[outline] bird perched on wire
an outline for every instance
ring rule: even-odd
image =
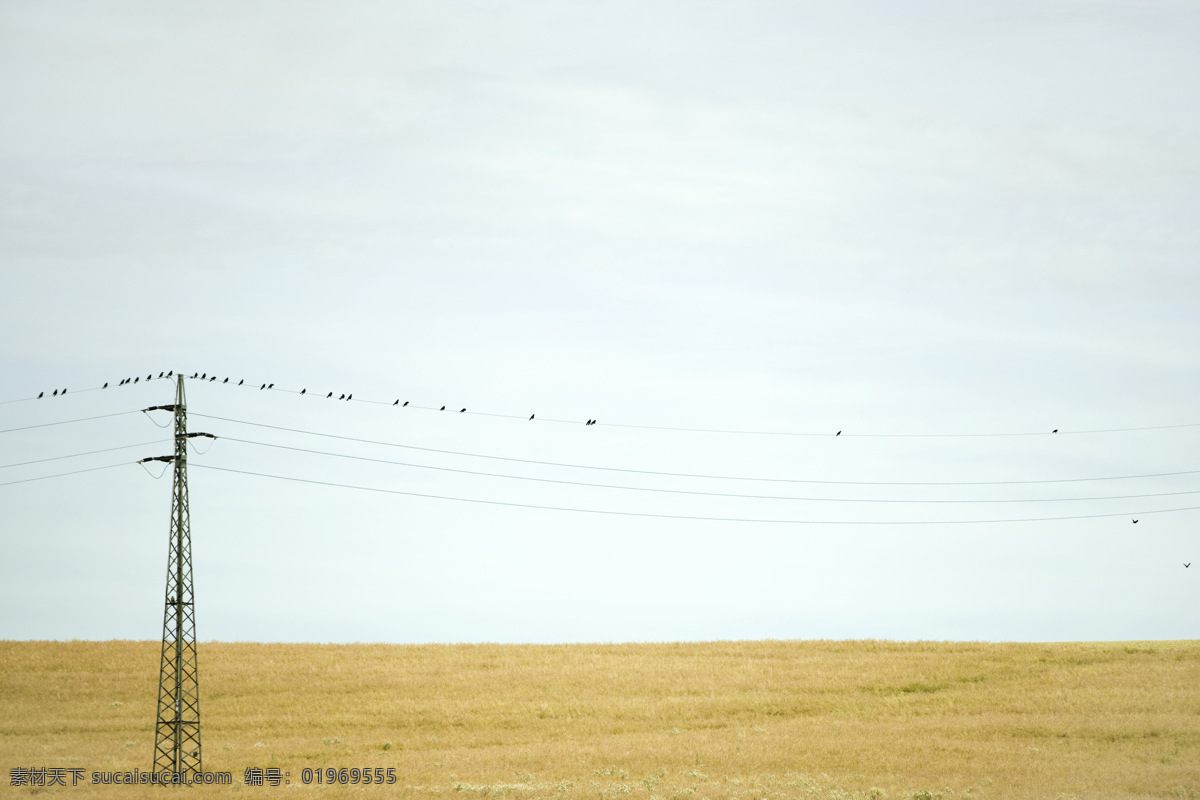
[[[106,389],[108,385],[108,384],[106,381],[102,387],[102,389]]]
[[[329,392],[327,395],[327,399],[331,398],[332,396],[332,392]]]
[[[226,377],[223,382],[223,384],[227,384],[229,382],[229,378],[227,377]]]
[[[57,390],[53,390],[52,395],[52,397],[56,397],[58,394]]]
[[[406,407],[409,403],[409,401],[405,401],[402,406],[402,407]]]
[[[267,388],[269,389],[273,389],[274,385],[273,383],[269,383]]]
[[[301,392],[301,396],[302,395],[306,394],[306,388],[303,388]]]
[[[352,393],[348,395],[347,394],[346,400],[348,401],[352,399]]]
[[[260,386],[260,391],[266,389],[266,385],[265,383]]]
[[[244,384],[244,379],[240,379],[237,385],[240,386]]]
[[[194,373],[192,377],[192,379],[196,379],[198,377],[199,373]]]
[[[209,381],[211,382],[215,382],[217,378],[217,376],[213,375],[215,376],[210,377]]]
[[[158,376],[160,379],[164,377],[164,373],[160,371],[159,376]]]
[[[203,380],[207,379],[207,374],[205,373],[204,372],[201,376],[201,380]]]
[[[133,382],[136,384],[141,379],[138,377],[134,377]]]
[[[38,398],[39,399],[41,399],[44,395],[44,391],[43,391],[39,393]]]
[[[396,399],[393,404],[395,406],[399,405],[399,401],[400,400]]]
[[[1059,429],[1054,429],[1053,428],[1052,433],[1058,433],[1059,431]]]
[[[439,409],[442,411],[444,411],[446,408],[446,406],[444,405]]]
[[[464,413],[466,410],[465,406],[464,408],[460,409],[460,412],[458,413]]]
[[[65,395],[67,391],[67,390],[65,387],[61,392],[61,394]]]
[[[531,414],[531,415],[529,418],[530,421],[534,420],[535,416],[535,414]]]

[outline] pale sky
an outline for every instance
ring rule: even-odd
[[[187,381],[189,429],[219,435],[188,458],[198,631],[200,640],[534,642],[794,638],[1081,640],[1200,638],[1200,148],[1200,4],[1183,2],[517,3],[319,2],[298,3],[6,3],[0,9],[0,639],[157,639],[161,634],[171,477],[132,462],[171,452],[167,432],[137,411],[174,400],[162,370],[232,377],[230,384]],[[372,492],[232,473],[217,468],[386,490]]]

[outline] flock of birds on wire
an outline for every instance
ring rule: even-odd
[[[190,378],[209,382],[216,382],[219,376],[196,372]],[[123,386],[138,383],[143,380],[140,376],[125,378],[118,382],[116,386]],[[174,377],[176,373],[172,370],[158,373],[157,379],[169,379]],[[51,390],[51,396],[55,397],[67,394],[67,388]],[[353,393],[341,393],[337,399],[341,401],[349,401],[353,399]],[[275,388],[275,383],[262,383],[259,391],[271,390]],[[409,406],[409,401],[402,402],[397,398],[391,405],[403,407]],[[597,424],[597,420],[590,418],[585,421],[585,426],[592,426]],[[145,381],[154,380],[156,376],[152,373],[146,376]],[[241,378],[235,386],[241,386],[245,385],[245,380]],[[332,399],[334,392],[330,391],[326,394],[326,399]],[[45,398],[45,390],[38,394],[37,399]],[[307,395],[307,388],[302,388],[299,395]],[[107,389],[111,383],[105,382],[100,389]],[[227,377],[220,382],[227,385],[231,379]],[[1138,524],[1139,518],[1132,518],[1132,524]],[[459,413],[464,413],[468,410],[464,407],[459,409]],[[442,405],[439,410],[446,411],[448,406]],[[532,413],[528,419],[533,421],[536,415]],[[840,436],[844,432],[840,430],[833,435]],[[1190,567],[1190,563],[1185,563],[1185,568]],[[1054,429],[1052,433],[1058,433],[1059,429]]]
[[[212,382],[217,382],[217,375],[209,376],[205,373],[194,373],[190,378]],[[138,383],[142,380],[140,376],[122,379],[116,386],[121,386]],[[174,377],[174,371],[159,372],[157,379],[168,379]],[[341,393],[337,400],[350,401],[353,397],[352,393]],[[263,383],[260,387],[260,391],[274,389],[275,383]],[[53,390],[51,396],[65,395],[68,389],[64,388],[60,390]],[[410,402],[406,400],[402,404],[398,398],[391,405],[396,406],[407,407]],[[589,418],[584,424],[590,426],[597,424],[597,420]],[[230,377],[226,377],[220,382],[227,385],[230,381]],[[155,376],[151,372],[145,380],[154,380]],[[334,393],[331,391],[326,395],[326,399],[332,399]],[[46,393],[43,391],[38,394],[38,399],[42,399]],[[109,386],[109,382],[105,382],[101,388],[106,390]],[[304,388],[300,391],[300,395],[305,395],[308,389]],[[242,379],[236,385],[241,387],[246,382]],[[464,407],[459,409],[459,413],[464,413],[468,410]],[[536,414],[530,414],[529,419],[534,421]],[[440,410],[445,411],[448,406],[442,405]]]

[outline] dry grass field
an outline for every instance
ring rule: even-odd
[[[782,641],[558,646],[478,645],[421,646],[204,643],[200,650],[204,768],[234,773],[232,787],[12,787],[11,770],[18,767],[75,767],[91,772],[150,768],[159,648],[156,642],[0,642],[0,796],[141,797],[179,791],[193,798],[222,796],[510,798],[643,798],[651,800],[714,798],[1200,798],[1200,642],[1023,644]],[[398,780],[394,786],[303,786],[305,768],[394,767]],[[290,786],[243,786],[246,767],[278,767],[290,774]]]

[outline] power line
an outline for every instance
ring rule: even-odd
[[[980,504],[1095,501],[1125,499],[1137,499],[1200,494],[1199,490],[1113,496],[1055,498],[953,499],[870,499],[758,495],[607,484],[485,472],[381,459],[246,440],[222,435],[221,440],[292,451],[376,463],[478,476],[593,488],[743,499],[823,502],[889,504]]]
[[[1136,479],[1200,474],[1200,470],[1194,470],[1133,475],[1037,480],[913,482],[881,481],[841,481],[756,477],[669,472],[545,461],[431,448],[285,427],[193,412],[192,416],[288,432],[374,445],[451,455],[545,466],[672,477],[759,482],[831,485],[886,486],[978,486],[1027,485]]]
[[[5,482],[0,484],[0,486],[5,486],[73,475],[109,469],[120,466],[125,466],[136,462],[123,462],[115,464],[50,475]]]
[[[876,433],[845,431],[791,431],[672,426],[597,421],[591,424],[613,428],[727,435],[795,437],[820,438],[838,436],[845,438],[992,438],[1085,435],[1170,430],[1200,427],[1200,422],[1163,425],[1070,430],[1066,428],[1036,431],[986,432],[978,433]],[[315,399],[331,399],[317,391],[296,390],[265,382],[257,385],[252,381],[241,380],[234,384],[229,376],[218,382],[217,376],[204,373],[205,378],[192,378],[206,384],[212,383],[227,388],[236,388],[282,392]],[[540,417],[463,409],[457,413],[498,418],[546,423],[577,425],[584,423],[583,419]],[[388,406],[399,405],[399,399],[381,400],[363,397],[354,398],[351,392],[349,396],[333,398],[336,402],[349,402]],[[401,409],[439,412],[448,410],[445,405],[425,405],[406,401]],[[100,390],[106,388],[122,388],[133,384],[122,381],[101,386],[77,390],[73,394]],[[41,399],[36,396],[2,401],[0,405]],[[145,377],[144,382],[161,379],[152,375]]]
[[[0,469],[34,464],[73,458],[102,453],[147,446],[161,443],[157,441],[116,447],[68,455],[59,456],[31,461],[0,465]]]
[[[1048,431],[1000,432],[978,433],[857,433],[844,431],[834,434],[827,432],[801,432],[677,427],[613,423],[601,423],[607,427],[620,428],[701,433],[765,436],[816,437],[829,438],[835,436],[843,438],[987,438],[1098,434],[1161,430],[1195,427],[1200,427],[1200,423],[1189,423],[1170,425],[1081,430],[1058,429]]]
[[[100,386],[96,386],[80,389],[71,390],[70,394],[73,395],[89,392],[100,391],[110,388],[116,389],[128,385],[132,385],[136,382],[147,382],[160,379],[151,375],[143,379],[139,376],[136,380],[133,378],[129,378],[129,383],[127,384],[123,380],[117,383],[110,382]],[[0,401],[0,405],[5,405],[23,402],[30,402],[40,400],[50,400],[65,396],[67,393],[65,390],[56,396],[46,397],[39,395],[10,399],[11,400]]]
[[[873,521],[774,519],[665,514],[539,505],[411,492],[307,479],[197,464],[191,466],[225,472],[323,486],[423,498],[530,509],[619,516],[702,521],[802,525],[946,525],[989,524],[1076,520],[1121,517],[1200,510],[1200,506],[1152,510],[1143,510],[1113,513],[1048,517],[972,520]]]
[[[936,433],[930,434],[888,433],[822,432],[782,431],[689,427],[603,422],[596,422],[592,424],[615,428],[695,433],[760,436],[870,438],[985,438],[1096,434],[1161,430],[1200,427],[1200,423],[1186,423],[1169,425],[1078,430],[1058,429],[1039,431],[972,433]],[[335,398],[323,397],[319,393],[271,386],[267,388],[320,400],[333,399],[339,402],[350,402],[389,406],[396,406],[400,400],[378,400],[360,397]],[[464,408],[461,413],[514,420],[579,425],[582,420],[544,417],[528,417],[522,414],[510,414],[468,410]],[[448,410],[445,405],[423,405],[406,401],[401,408],[407,409],[440,412]],[[235,388],[234,384],[219,384]],[[252,384],[241,388],[254,388]]]
[[[141,412],[135,411],[124,411],[110,414],[100,415],[91,417],[60,421],[1,430],[0,434],[53,426],[107,418]]]

